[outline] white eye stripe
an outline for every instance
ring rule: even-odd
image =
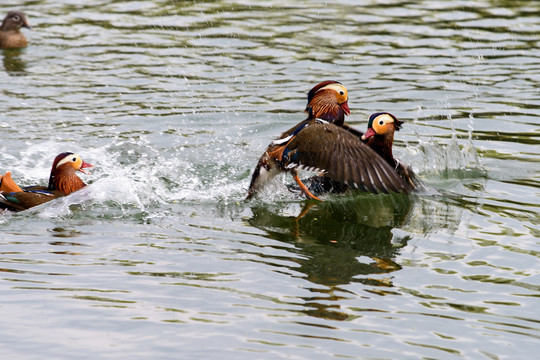
[[[346,93],[346,89],[343,85],[339,84],[333,83],[323,87],[316,91],[318,92],[324,89],[332,89],[341,94],[341,95],[345,95],[347,92]]]
[[[379,125],[383,125],[386,123],[390,123],[394,122],[394,121],[393,117],[387,114],[383,114],[378,117],[378,123]]]
[[[60,161],[58,163],[56,167],[57,168],[62,165],[69,162],[75,162],[80,159],[78,155],[74,154],[72,154],[70,155],[65,157]]]

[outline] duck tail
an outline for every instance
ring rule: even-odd
[[[279,172],[278,167],[274,160],[266,153],[260,158],[260,159],[253,173],[247,195],[246,200],[251,198],[273,178]]]

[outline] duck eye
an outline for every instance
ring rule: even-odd
[[[15,15],[13,18],[13,20],[17,21],[21,20],[20,19],[19,15]]]
[[[384,121],[383,120],[379,120],[378,124],[379,122],[379,125],[383,126],[381,125],[384,125]]]
[[[339,94],[343,96],[344,95],[344,91],[340,91]]]
[[[75,157],[73,157],[72,160],[74,162],[76,162],[77,158]]]

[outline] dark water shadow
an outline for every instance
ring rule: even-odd
[[[297,216],[283,215],[283,206],[266,204],[252,207],[253,216],[247,221],[253,226],[264,230],[269,238],[294,245],[295,256],[291,256],[290,260],[298,264],[290,269],[302,275],[314,285],[309,288],[313,295],[302,299],[309,315],[338,320],[347,319],[348,315],[339,310],[339,300],[347,297],[349,292],[343,285],[358,282],[366,285],[366,290],[380,295],[393,294],[391,276],[384,276],[402,268],[395,260],[396,256],[409,239],[409,235],[396,235],[393,229],[401,227],[408,222],[415,201],[413,196],[401,195],[361,195],[339,197],[320,203],[307,202]]]
[[[22,76],[26,75],[26,62],[23,60],[22,55],[24,53],[24,49],[3,49],[3,65],[6,72],[11,76]]]

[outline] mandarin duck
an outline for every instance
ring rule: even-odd
[[[0,48],[22,48],[27,46],[27,40],[23,33],[20,32],[21,27],[31,29],[31,28],[27,21],[26,17],[24,13],[20,11],[10,11],[6,16],[3,21],[0,27]]]
[[[319,200],[303,183],[298,176],[298,170],[302,170],[322,172],[327,179],[369,192],[410,192],[410,187],[382,157],[359,139],[363,134],[344,123],[345,116],[350,114],[347,89],[336,81],[326,81],[315,86],[308,94],[308,104],[306,108],[308,118],[285,132],[270,144],[259,160],[252,176],[247,198],[251,198],[273,177],[281,172],[289,172],[307,198]]]
[[[86,185],[76,174],[76,170],[86,174],[88,173],[83,169],[93,167],[93,165],[86,163],[76,154],[69,152],[65,152],[56,156],[53,163],[49,179],[49,186],[32,186],[21,188],[14,183],[9,172],[0,178],[0,209],[15,211],[22,211],[60,197],[68,195],[86,186]]]
[[[426,190],[424,183],[419,179],[410,166],[401,162],[393,157],[392,151],[394,135],[395,131],[399,131],[403,123],[397,119],[394,115],[386,112],[381,112],[370,115],[368,122],[368,128],[365,134],[360,135],[360,139],[386,161],[403,180],[407,183],[411,190]],[[304,180],[312,194],[335,193],[343,193],[350,189],[348,185],[335,180],[325,174],[314,176]],[[288,185],[290,192],[297,192],[300,190],[293,185]]]

